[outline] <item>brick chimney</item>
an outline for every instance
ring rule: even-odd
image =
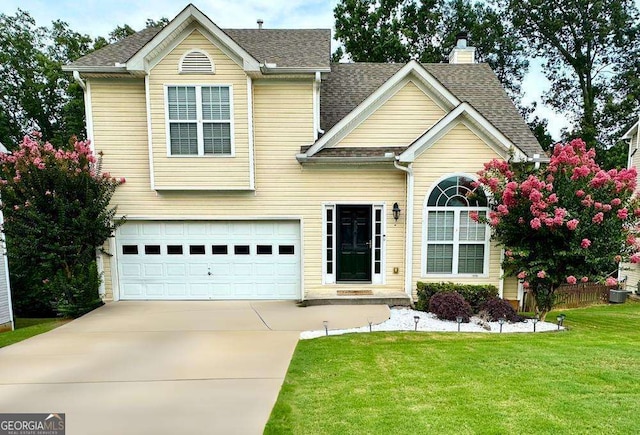
[[[449,56],[449,63],[456,64],[464,64],[475,63],[475,47],[471,47],[467,46],[468,40],[468,36],[467,32],[459,32],[456,36],[456,45],[450,53]]]

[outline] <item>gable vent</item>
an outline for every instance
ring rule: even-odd
[[[194,50],[189,52],[184,55],[180,63],[179,68],[179,73],[189,73],[210,74],[215,73],[214,65],[210,57],[203,51]]]

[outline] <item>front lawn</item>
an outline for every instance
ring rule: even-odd
[[[535,334],[391,333],[353,334],[300,341],[265,432],[273,434],[432,433],[481,433],[502,434],[525,433],[640,433],[640,303],[629,302],[619,306],[596,306],[584,309],[564,310],[568,332]],[[547,318],[555,320],[555,312]]]
[[[0,348],[13,344],[31,337],[37,335],[47,332],[68,322],[67,320],[56,318],[16,318],[16,330],[0,333]]]

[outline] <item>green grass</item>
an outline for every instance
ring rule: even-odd
[[[13,344],[42,333],[47,332],[68,322],[67,320],[56,318],[16,318],[16,330],[0,333],[0,348]]]
[[[581,433],[598,434],[640,434],[640,303],[628,303],[616,306],[596,306],[584,309],[563,310],[570,331],[532,334],[395,333],[352,334],[300,341],[265,432],[269,434],[449,434]],[[555,320],[555,312],[547,318]]]

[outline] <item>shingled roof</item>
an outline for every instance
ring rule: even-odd
[[[281,68],[328,68],[330,63],[331,29],[221,29],[260,63],[272,63]],[[79,59],[66,66],[66,70],[90,67],[98,69],[102,67],[113,67],[117,64],[124,64],[150,41],[161,31],[162,27],[154,27],[145,29],[115,43],[102,48]]]
[[[542,154],[543,150],[489,66],[485,64],[423,64],[426,70],[462,102],[468,102],[517,146],[530,156],[536,153]],[[333,63],[331,67],[331,73],[323,75],[321,94],[321,126],[326,132],[341,120],[404,66],[404,64],[361,63],[339,64]]]

